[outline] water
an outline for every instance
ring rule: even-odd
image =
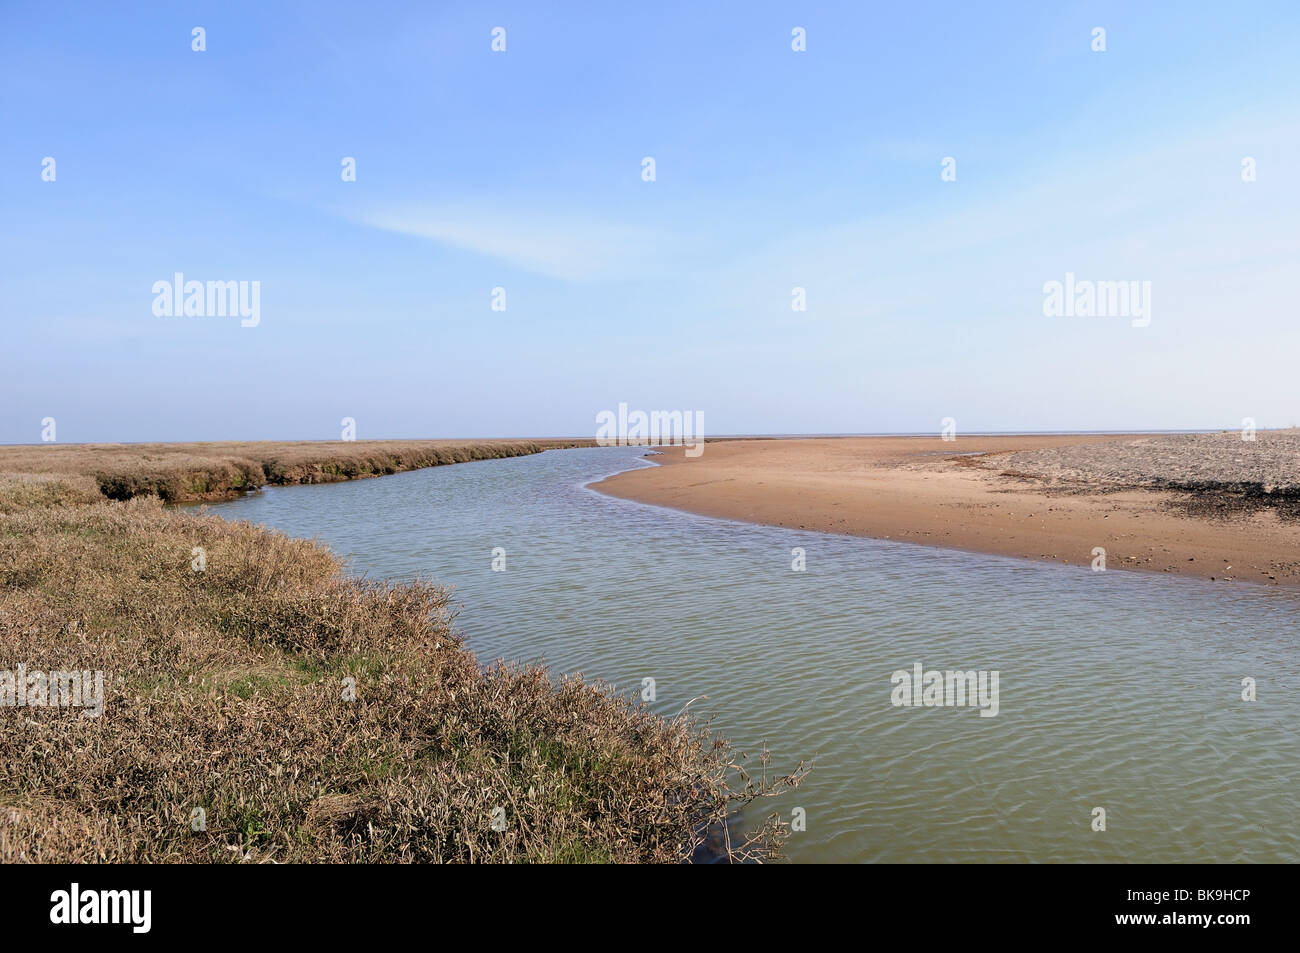
[[[798,790],[762,805],[789,819],[795,806],[805,809],[807,830],[793,835],[787,852],[794,861],[981,862],[1295,862],[1300,856],[1297,764],[1300,760],[1300,592],[1062,566],[716,520],[606,497],[584,486],[613,472],[647,464],[638,448],[599,448],[449,466],[348,483],[272,489],[211,509],[227,519],[252,519],[296,536],[318,537],[365,575],[406,579],[423,574],[455,587],[459,629],[479,657],[545,661],[558,671],[600,676],[632,694],[653,677],[659,713],[674,714],[690,701],[744,751],[766,742],[778,773],[813,760],[813,772]],[[1000,711],[982,718],[974,708],[892,706],[890,675],[920,660],[926,668],[999,671]],[[1258,701],[1240,700],[1245,675],[1258,679]],[[806,549],[807,571],[791,572],[793,546]],[[491,571],[494,546],[506,550],[506,572]],[[1105,832],[1091,830],[1095,807],[1107,810]]]

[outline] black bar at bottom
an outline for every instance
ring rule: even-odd
[[[1146,866],[888,866],[824,869],[807,878],[795,868],[731,874],[744,880],[663,881],[630,871],[604,872],[595,881],[583,870],[514,873],[405,867],[262,866],[66,867],[0,867],[0,907],[6,942],[15,944],[27,937],[87,939],[112,936],[129,944],[207,937],[218,943],[239,939],[376,943],[396,924],[413,931],[455,918],[471,930],[476,920],[496,938],[503,932],[552,933],[565,918],[599,916],[584,925],[588,930],[624,912],[630,925],[679,920],[683,928],[727,924],[744,929],[785,922],[795,931],[843,919],[859,936],[900,929],[922,944],[925,938],[1121,936],[1169,937],[1182,942],[1194,936],[1220,941],[1290,934],[1296,921],[1289,907],[1292,871],[1284,867]],[[119,920],[115,923],[85,923],[86,919]]]

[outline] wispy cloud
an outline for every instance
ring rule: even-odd
[[[491,209],[420,207],[372,209],[350,217],[362,224],[394,233],[409,235],[468,250],[503,261],[523,270],[572,281],[619,280],[644,276],[663,267],[673,244],[666,235],[653,229],[580,218],[517,213]]]

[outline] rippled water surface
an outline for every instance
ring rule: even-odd
[[[654,677],[658,712],[672,714],[700,695],[692,710],[712,712],[715,727],[748,751],[765,740],[779,772],[811,759],[814,771],[797,791],[764,805],[788,818],[795,806],[806,810],[807,831],[792,835],[788,854],[796,861],[1060,861],[1225,862],[1300,860],[1297,763],[1300,758],[1300,592],[1053,565],[710,519],[606,497],[584,487],[601,476],[646,463],[639,448],[601,448],[468,463],[343,484],[273,489],[211,509],[225,518],[258,521],[297,536],[318,537],[366,575],[399,578],[430,576],[455,587],[461,632],[480,657],[547,661],[556,670],[602,677],[631,692]],[[927,668],[999,671],[1000,711],[982,718],[975,709],[893,707],[890,675],[919,661]],[[1240,700],[1245,675],[1258,679],[1259,701]],[[793,547],[806,550],[807,571],[790,571]],[[492,572],[492,548],[505,548],[507,572]],[[1107,811],[1107,831],[1090,829],[1096,806]]]

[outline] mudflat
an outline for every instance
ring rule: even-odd
[[[687,458],[682,447],[648,448],[658,466],[624,472],[593,485],[605,494],[707,515],[771,525],[856,535],[1085,566],[1097,566],[1097,549],[1105,550],[1105,569],[1154,571],[1228,581],[1300,586],[1300,431],[1262,431],[1245,441],[1240,433],[1136,435],[1047,435],[928,437],[860,437],[709,440],[700,456]]]

